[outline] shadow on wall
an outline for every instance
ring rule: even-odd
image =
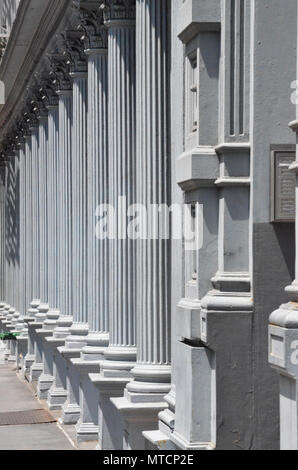
[[[253,332],[254,364],[254,406],[255,420],[254,449],[279,449],[279,390],[278,375],[270,366],[268,362],[268,323],[270,314],[282,304],[288,302],[288,298],[284,288],[291,283],[295,276],[295,223],[285,223],[275,224],[265,223],[263,224],[254,224],[254,245],[253,250],[254,262],[253,285],[254,307]]]

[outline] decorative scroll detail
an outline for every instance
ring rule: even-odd
[[[136,4],[135,0],[104,0],[101,5],[100,8],[103,12],[105,22],[113,21],[118,20],[135,20],[136,16]]]
[[[65,61],[65,57],[61,54],[57,53],[55,54],[48,54],[47,58],[49,62],[49,70],[50,80],[52,84],[56,91],[72,91],[72,83],[71,79],[69,75],[70,68]]]
[[[79,31],[67,31],[61,35],[63,39],[62,44],[62,52],[65,60],[70,69],[70,73],[87,73],[87,60],[83,50],[82,43],[80,37],[81,36]]]
[[[81,21],[78,26],[78,30],[83,32],[81,39],[83,41],[85,49],[107,49],[108,45],[108,34],[107,29],[104,25],[103,18],[103,12],[100,8],[96,11],[90,10],[81,10]]]
[[[39,77],[40,85],[39,91],[41,96],[41,100],[43,103],[45,107],[59,106],[58,105],[59,101],[58,96],[56,93],[56,90],[54,85],[49,75],[44,75]]]
[[[24,130],[23,123],[24,122],[20,121],[16,124],[16,133],[15,138],[17,147],[20,148],[25,144],[25,134]]]

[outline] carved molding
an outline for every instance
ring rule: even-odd
[[[71,79],[69,75],[70,69],[69,65],[66,63],[65,58],[62,54],[56,53],[54,54],[50,54],[47,56],[49,63],[49,77],[56,91],[59,92],[72,91],[72,83]]]
[[[85,50],[96,49],[107,49],[108,45],[108,33],[107,29],[104,24],[103,15],[102,10],[97,10],[97,12],[91,11],[89,9],[83,17],[79,26],[77,30],[82,31],[83,35],[80,37],[83,42]]]
[[[70,74],[77,73],[87,73],[87,59],[84,53],[83,45],[81,40],[81,36],[79,31],[67,31],[61,34],[63,40],[60,43],[60,49],[62,53],[67,66],[69,66]]]
[[[107,25],[111,21],[116,21],[135,20],[136,16],[136,0],[104,0],[99,8],[103,11],[104,20]]]

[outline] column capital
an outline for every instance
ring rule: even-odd
[[[67,31],[62,34],[62,39],[61,43],[62,53],[67,66],[69,66],[70,77],[74,78],[78,74],[87,74],[87,59],[84,53],[84,48],[81,39],[82,33],[78,30],[76,31]]]
[[[66,62],[64,54],[58,53],[49,54],[47,57],[49,62],[49,73],[51,81],[55,88],[57,95],[66,94],[72,92],[72,82],[69,74],[70,72],[70,67]]]
[[[84,45],[85,53],[89,55],[91,54],[102,53],[102,51],[106,51],[108,46],[108,36],[107,29],[104,25],[103,10],[98,7],[98,0],[83,2],[78,0],[74,2],[73,1],[76,12],[76,29],[82,33],[80,38]]]
[[[40,77],[40,86],[39,90],[41,98],[41,100],[45,108],[49,110],[53,107],[57,107],[58,105],[58,96],[56,92],[55,86],[52,79],[51,78],[50,74],[45,74]]]
[[[24,112],[24,118],[26,122],[28,130],[29,130],[30,134],[31,134],[33,130],[39,126],[39,121],[36,114],[35,113],[32,108],[28,109]]]
[[[17,130],[15,140],[16,138],[16,144],[19,150],[23,148],[25,144],[25,140],[23,128],[21,126],[17,125]]]
[[[119,26],[125,26],[125,24],[134,24],[136,17],[136,0],[104,0],[99,8],[103,11],[104,23],[107,27],[113,26],[114,24],[119,22]]]

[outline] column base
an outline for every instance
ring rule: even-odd
[[[50,389],[52,386],[54,381],[54,377],[50,375],[45,374],[41,374],[38,380],[37,390],[38,398],[42,400],[44,400],[48,398],[48,394]]]
[[[215,446],[211,443],[205,443],[199,442],[195,443],[186,441],[185,439],[176,432],[174,431],[171,437],[171,440],[176,446],[179,450],[191,451],[200,450],[215,450]]]
[[[37,382],[40,376],[43,372],[43,363],[34,363],[31,367],[30,369],[29,380],[30,383]]]
[[[26,336],[19,336],[17,339],[16,349],[17,363],[17,368],[18,370],[22,370],[24,361],[25,358],[28,350],[28,337]]]
[[[57,388],[52,386],[50,390],[48,391],[47,404],[49,410],[60,410],[66,402],[68,395],[66,390],[62,388]]]
[[[76,425],[80,418],[80,414],[81,410],[80,411],[80,406],[76,404],[71,404],[67,402],[63,405],[62,410],[62,415],[59,419],[60,424],[69,425]]]
[[[33,355],[27,354],[24,359],[22,368],[21,373],[23,377],[29,380],[30,375],[30,371],[32,366],[33,365],[35,360],[35,356]]]
[[[98,440],[98,417],[99,399],[93,384],[90,380],[89,375],[91,373],[95,373],[100,371],[100,361],[96,360],[98,356],[93,354],[94,360],[87,361],[81,358],[77,359],[71,359],[71,362],[80,375],[80,404],[81,414],[77,429],[77,438],[78,442]],[[89,430],[92,428],[96,429],[97,438],[93,439],[94,433],[93,431],[90,436]]]
[[[89,374],[89,377],[94,386],[99,390],[99,429],[97,450],[123,450],[124,419],[122,415],[111,402],[111,397],[122,397],[124,389],[130,379],[121,377],[108,378],[103,376],[103,374]]]
[[[99,433],[99,426],[94,424],[95,423],[82,423],[80,419],[76,425],[77,441],[79,443],[97,441],[98,441]]]
[[[161,401],[151,402],[149,396],[145,397],[129,396],[126,390],[123,397],[119,398],[111,398],[111,402],[122,415],[123,415],[125,423],[123,436],[124,444],[124,450],[146,450],[146,442],[143,433],[145,431],[157,430],[158,426],[158,414],[167,407],[166,403]],[[144,399],[148,399],[148,402],[144,402]]]
[[[174,443],[170,440],[170,436],[169,436],[161,430],[157,430],[149,431],[144,431],[143,434],[145,440],[145,444],[146,450],[154,450],[169,451],[173,451],[177,449]]]

